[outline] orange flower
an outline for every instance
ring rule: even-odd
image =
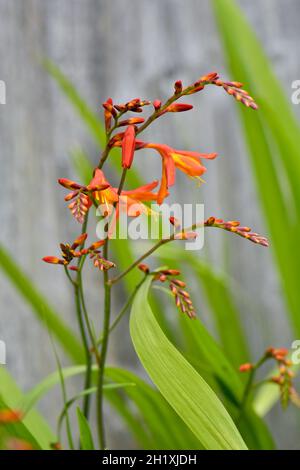
[[[160,205],[168,194],[168,188],[175,184],[175,169],[177,168],[191,177],[198,178],[207,170],[202,164],[202,159],[213,159],[217,157],[216,153],[205,154],[196,152],[176,150],[164,144],[151,143],[147,143],[140,141],[136,141],[136,149],[147,148],[152,148],[158,151],[162,158],[162,174],[161,185],[159,191],[157,201]]]
[[[92,193],[94,198],[98,204],[102,206],[103,211],[103,215],[108,215],[111,213],[110,206],[115,204],[118,202],[119,198],[117,193],[107,181],[104,174],[102,170],[95,168],[93,179],[91,181],[89,186],[95,187],[105,185],[106,189],[99,191],[97,190]],[[106,210],[103,209],[103,206],[106,206]]]
[[[97,168],[94,173],[94,177],[89,185],[96,185],[107,184],[108,186],[106,190],[92,192],[95,200],[99,205],[99,208],[103,216],[107,217],[113,214],[113,217],[109,224],[108,238],[112,235],[121,210],[126,211],[129,217],[136,217],[142,214],[148,214],[150,210],[143,202],[148,201],[157,201],[158,194],[151,191],[158,185],[158,181],[154,181],[150,183],[132,190],[123,190],[119,196],[118,193],[118,188],[114,188],[108,183],[104,174],[101,170]],[[114,208],[116,209],[114,213]]]
[[[144,201],[157,200],[157,193],[153,193],[152,190],[158,185],[158,181],[153,181],[153,182],[133,190],[123,190],[120,196],[118,196],[118,189],[111,186],[106,179],[104,174],[101,170],[97,168],[94,173],[94,176],[90,184],[92,186],[108,185],[107,189],[100,191],[95,191],[93,195],[95,199],[101,206],[102,214],[106,216],[112,214],[112,206],[117,206],[118,201],[122,207],[126,206],[127,212],[129,216],[136,216],[147,212],[148,208],[141,203]],[[133,206],[141,208],[139,214],[135,211],[131,210]]]
[[[127,214],[132,217],[135,217],[143,213],[145,214],[149,213],[149,208],[142,203],[148,201],[157,201],[158,194],[151,191],[158,186],[158,181],[155,181],[140,187],[133,190],[127,190],[122,191],[120,198],[121,206],[126,204]]]

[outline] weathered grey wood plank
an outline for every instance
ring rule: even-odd
[[[75,83],[95,110],[101,110],[101,104],[108,95],[122,101],[137,95],[152,99],[167,96],[174,80],[180,78],[188,82],[211,70],[218,70],[226,74],[223,58],[209,0],[191,0],[184,2],[177,0],[133,0],[129,1],[119,0],[0,0],[0,79],[7,83],[7,105],[0,105],[1,178],[0,193],[1,241],[14,252],[15,256],[70,323],[75,324],[71,295],[61,272],[40,262],[42,255],[56,253],[58,241],[71,239],[78,228],[67,213],[62,200],[62,191],[57,188],[56,179],[61,176],[73,176],[68,159],[68,152],[80,143],[96,162],[98,151],[84,128],[52,81],[39,66],[38,58],[47,56],[54,60]],[[204,200],[207,214],[240,219],[262,232],[266,230],[262,219],[241,133],[233,102],[217,90],[208,90],[205,94],[193,97],[192,102],[199,105],[193,113],[165,118],[161,128],[155,127],[147,136],[176,146],[220,152],[220,160],[211,163],[206,177],[207,183],[200,193]],[[292,338],[287,324],[279,286],[270,251],[260,249],[253,255],[254,246],[218,233],[207,244],[215,264],[222,267],[224,247],[228,250],[229,270],[237,285],[236,291],[240,306],[245,313],[243,320],[255,354],[269,343],[288,345]],[[23,387],[30,387],[55,367],[47,335],[33,319],[30,312],[1,274],[1,300],[0,337],[7,342],[9,368]],[[300,6],[298,0],[241,0],[241,4],[263,43],[287,92],[290,93],[291,80],[299,79],[299,20]],[[284,417],[276,412],[270,421],[282,447],[296,447],[300,436],[295,415],[289,413]],[[121,364],[138,366],[128,341],[122,342],[123,334],[111,344],[111,360]],[[137,156],[137,165],[146,175],[154,176],[160,167],[159,158],[147,152],[148,157]],[[89,306],[99,312],[100,295],[94,280],[89,283]],[[178,178],[179,184],[176,194],[187,202],[195,198],[196,190],[186,191],[186,178]],[[113,420],[113,446],[127,446],[119,422]],[[43,404],[43,410],[51,418],[58,411],[56,394]],[[254,296],[258,305],[252,302]]]

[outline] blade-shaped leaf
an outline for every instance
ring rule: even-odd
[[[79,407],[77,407],[77,418],[79,427],[80,439],[81,449],[84,450],[94,450],[94,446],[92,434],[89,424]]]
[[[165,398],[191,430],[198,438],[206,449],[243,449],[247,448],[231,418],[215,394],[197,372],[170,342],[163,333],[152,312],[147,301],[148,293],[151,283],[150,276],[140,288],[133,303],[130,321],[130,331],[134,346],[141,361],[153,381]]]
[[[84,359],[84,355],[82,347],[76,336],[68,326],[63,321],[60,316],[48,302],[42,294],[38,290],[30,279],[22,270],[3,246],[0,246],[0,268],[10,280],[16,289],[23,298],[31,307],[37,318],[46,326],[69,356],[76,362],[82,363]]]
[[[296,137],[299,133],[299,125],[281,87],[261,46],[249,24],[234,0],[214,0],[213,5],[230,71],[236,80],[241,80],[248,86],[260,105],[259,111],[255,113],[239,108],[240,115],[243,123],[250,156],[266,219],[270,230],[271,238],[281,276],[282,283],[293,325],[299,334],[300,328],[299,306],[300,302],[300,292],[297,286],[298,270],[300,259],[300,250],[297,242],[300,220],[300,189],[298,184],[300,175],[300,150],[296,142]],[[285,187],[281,186],[284,174]]]
[[[31,410],[22,420],[20,424],[13,425],[8,428],[12,435],[27,440],[33,444],[34,448],[46,449],[50,449],[50,444],[56,441],[56,437],[42,416],[36,410]],[[4,367],[0,367],[0,404],[1,408],[19,409],[19,406],[23,399],[23,395],[8,372]]]
[[[201,375],[203,374],[205,378],[216,393],[222,391],[225,401],[225,403],[233,418],[238,418],[240,414],[239,407],[242,399],[244,388],[242,384],[240,375],[227,358],[223,351],[214,339],[209,333],[200,320],[191,321],[186,315],[179,314],[181,330],[182,329],[188,345],[187,351],[183,350],[183,354]],[[258,417],[249,405],[243,414],[242,420],[238,419],[237,424],[238,428],[241,433],[243,438],[250,449],[263,450],[269,450],[274,449],[274,445],[271,434],[262,419]],[[169,296],[173,296],[169,290],[159,287],[164,292]]]

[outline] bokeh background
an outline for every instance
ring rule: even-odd
[[[80,145],[95,164],[98,160],[99,150],[84,126],[53,80],[41,65],[41,59],[50,58],[76,86],[93,110],[102,115],[101,103],[109,96],[120,103],[136,96],[149,99],[166,98],[172,91],[173,82],[181,78],[186,85],[206,73],[217,70],[225,78],[239,80],[239,76],[230,76],[225,66],[224,52],[210,0],[130,0],[0,0],[0,79],[7,83],[7,105],[0,105],[1,182],[0,187],[0,240],[62,315],[76,329],[72,296],[62,271],[41,263],[42,256],[56,253],[59,241],[73,239],[78,229],[65,207],[62,192],[55,181],[60,177],[77,178],[69,154]],[[219,153],[219,158],[208,164],[205,184],[199,189],[181,174],[171,200],[204,202],[206,215],[240,220],[260,233],[268,234],[245,145],[236,103],[216,87],[208,87],[204,93],[192,96],[190,102],[196,107],[191,112],[166,117],[147,132],[148,139],[169,143],[174,147]],[[235,301],[242,313],[242,321],[254,359],[269,345],[288,346],[296,338],[289,325],[272,250],[255,246],[229,234],[212,231],[206,234],[205,249],[195,255],[209,261],[215,269],[227,273]],[[1,297],[0,338],[7,344],[7,367],[22,388],[26,390],[56,368],[48,335],[6,277],[0,273]],[[300,2],[296,0],[239,0],[238,2],[261,42],[288,97],[292,94],[291,82],[300,78],[299,35]],[[294,407],[283,413],[278,405],[266,416],[280,448],[298,448],[300,434],[300,412]],[[124,325],[111,338],[110,363],[124,366],[133,370],[141,369],[131,345],[129,336]],[[111,446],[123,448],[132,444],[118,418],[108,409]],[[156,155],[147,153],[147,158],[137,155],[136,166],[147,180],[158,174],[161,164]],[[41,409],[53,424],[61,406],[59,390],[42,402]],[[90,310],[101,312],[101,296],[95,280],[91,275],[87,288]],[[210,312],[204,296],[195,288],[199,314],[211,328]],[[119,290],[115,305],[123,304],[123,292]],[[291,104],[299,117],[300,107]]]

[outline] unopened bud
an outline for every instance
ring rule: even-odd
[[[253,369],[254,365],[250,363],[247,363],[240,365],[239,370],[241,372],[247,372]]]
[[[193,109],[193,106],[189,104],[181,103],[174,103],[167,107],[166,112],[182,112],[187,111]]]
[[[139,269],[146,274],[148,274],[150,271],[149,266],[146,264],[140,264],[138,265],[138,269]]]
[[[157,99],[158,100],[154,100],[153,103],[153,105],[155,109],[155,110],[159,110],[161,107],[162,102],[161,101]]]
[[[183,88],[182,82],[183,81],[179,80],[175,82],[174,87],[175,94],[179,94],[181,93]]]

